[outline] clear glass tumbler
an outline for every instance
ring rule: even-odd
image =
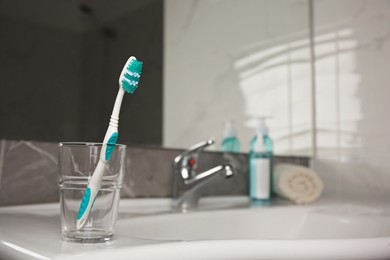
[[[115,232],[115,229],[121,189],[125,172],[126,149],[126,145],[117,144],[109,160],[107,161],[100,189],[98,193],[85,225],[78,231],[76,227],[77,217],[81,201],[87,186],[90,178],[93,174],[100,157],[102,143],[77,143],[63,142],[59,144],[58,163],[58,181],[60,196],[62,238],[66,241],[84,243],[96,243],[110,241]]]

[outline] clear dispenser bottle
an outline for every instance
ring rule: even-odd
[[[256,119],[256,125],[255,134],[251,141],[250,145],[249,162],[249,186],[250,194],[249,194],[252,205],[265,205],[270,204],[272,191],[271,192],[272,184],[273,158],[273,146],[272,141],[268,134],[268,128],[265,123],[265,119],[268,117],[260,117]]]
[[[233,125],[233,123],[231,120],[227,120],[225,123],[225,127],[223,135],[223,140],[221,144],[221,147],[222,151],[229,152],[239,152],[240,150],[240,144],[239,140],[237,136],[237,132]]]

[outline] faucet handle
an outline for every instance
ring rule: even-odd
[[[193,176],[198,163],[198,157],[201,152],[209,146],[215,143],[214,139],[209,139],[207,140],[194,145],[187,150],[175,157],[174,162],[174,166],[178,171],[182,173],[182,178],[186,179]]]
[[[176,164],[178,164],[185,159],[188,159],[188,157],[198,156],[204,149],[211,145],[215,143],[216,142],[212,139],[208,139],[207,141],[204,141],[194,145],[187,150],[175,157],[174,162]]]
[[[209,146],[215,143],[216,142],[212,139],[209,139],[207,140],[194,145],[187,150],[188,154],[194,154],[198,155],[205,149]]]

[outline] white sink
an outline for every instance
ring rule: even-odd
[[[82,260],[117,259],[325,259],[390,259],[390,207],[386,205],[343,204],[323,201],[309,206],[297,206],[277,201],[276,206],[260,208],[248,208],[246,198],[208,199],[201,201],[200,211],[182,214],[169,212],[170,199],[121,200],[116,236],[112,242],[105,244],[85,245],[63,242],[60,238],[59,215],[59,204],[52,204],[0,208],[0,259],[78,259]],[[213,208],[221,208],[218,210],[208,210]]]
[[[252,208],[197,212],[182,214],[167,214],[127,219],[122,219],[117,223],[118,230],[124,230],[133,237],[157,240],[182,240],[186,241],[201,240],[237,240],[241,239],[259,240],[335,239],[385,237],[390,235],[390,212],[378,209],[353,205],[329,205],[320,207],[290,206],[280,206],[265,208]]]

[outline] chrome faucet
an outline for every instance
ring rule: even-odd
[[[222,179],[231,177],[235,174],[233,168],[228,164],[219,165],[201,173],[197,173],[196,168],[197,170],[199,156],[202,151],[209,146],[215,143],[211,138],[209,140],[196,144],[175,158],[173,164],[173,207],[176,211],[180,211],[184,212],[197,207],[200,196],[205,186],[215,179]]]

